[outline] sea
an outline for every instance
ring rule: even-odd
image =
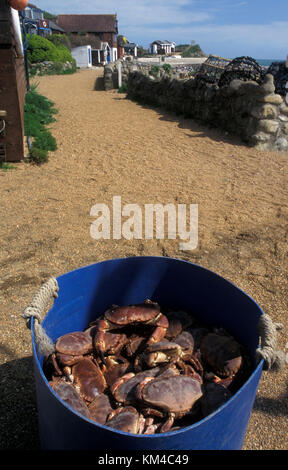
[[[260,65],[264,67],[268,67],[272,64],[270,63],[277,62],[282,62],[285,60],[283,59],[255,59],[259,64]]]

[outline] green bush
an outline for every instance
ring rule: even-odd
[[[156,78],[158,77],[160,70],[160,66],[157,65],[153,65],[151,68],[151,75]]]
[[[47,127],[49,124],[56,121],[54,116],[57,112],[52,101],[37,92],[37,85],[32,87],[30,91],[26,93],[24,108],[24,135],[33,139],[30,151],[30,160],[38,164],[40,164],[48,161],[48,152],[57,150],[57,144],[55,139]]]
[[[172,71],[172,69],[171,64],[165,63],[162,67],[165,72],[165,73],[170,75]]]
[[[30,63],[33,64],[45,61],[56,62],[74,62],[72,56],[68,48],[63,44],[55,45],[52,41],[40,36],[34,34],[28,36],[28,43],[27,56]]]
[[[47,39],[57,47],[61,45],[62,45],[66,46],[70,51],[71,49],[71,44],[69,39],[67,35],[63,34],[53,34],[47,37]]]
[[[30,150],[30,160],[39,165],[48,161],[48,151],[40,148],[37,148],[37,147],[34,142]]]

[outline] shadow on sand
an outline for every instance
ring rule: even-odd
[[[208,138],[214,141],[242,147],[251,148],[250,146],[242,141],[240,137],[211,124],[202,122],[198,120],[186,117],[182,114],[178,114],[172,111],[168,111],[160,107],[138,102],[129,98],[128,99],[143,109],[147,109],[155,111],[159,115],[159,120],[169,122],[174,122],[178,123],[178,128],[190,131],[185,134],[191,138]],[[113,97],[114,100],[121,100],[124,98]]]
[[[40,449],[40,443],[38,431],[38,419],[32,357],[25,357],[27,358],[18,359],[5,363],[0,366],[0,394],[1,398],[0,405],[0,449],[4,449],[35,450]]]

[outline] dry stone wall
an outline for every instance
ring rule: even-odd
[[[187,61],[182,63],[159,63],[136,61],[123,60],[121,59],[105,66],[104,69],[104,86],[105,90],[118,89],[118,65],[121,64],[122,74],[122,84],[128,84],[129,73],[137,71],[145,76],[151,76],[152,71],[155,66],[159,69],[158,78],[162,78],[168,75],[173,79],[183,79],[197,71],[200,67],[202,63],[188,63]],[[170,66],[170,73],[165,72],[165,64]]]
[[[164,108],[178,114],[182,114],[189,118],[193,118],[220,128],[237,135],[246,143],[264,150],[279,150],[288,151],[288,105],[284,97],[276,93],[273,75],[267,74],[261,84],[251,81],[233,80],[229,85],[221,87],[215,84],[209,84],[197,79],[179,80],[166,77],[159,80],[135,71],[128,74],[128,85],[127,97],[138,102]]]

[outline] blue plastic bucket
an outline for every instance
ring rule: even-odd
[[[57,278],[59,286],[59,296],[41,324],[53,341],[63,334],[78,330],[84,330],[89,322],[101,315],[112,303],[122,305],[139,303],[148,298],[176,309],[190,309],[207,324],[225,328],[241,343],[245,346],[253,359],[259,340],[257,326],[262,310],[254,300],[237,287],[220,276],[200,266],[181,260],[163,257],[134,257],[122,259],[116,259],[100,262],[65,274]],[[233,397],[216,411],[199,422],[178,431],[163,434],[145,435],[135,435],[108,428],[84,417],[73,410],[57,396],[50,386],[42,370],[43,358],[38,352],[33,332],[33,319],[32,321],[32,339],[41,447],[47,450],[77,450],[81,449],[116,450],[238,450],[242,447],[263,366],[263,360],[257,365],[249,378]]]

